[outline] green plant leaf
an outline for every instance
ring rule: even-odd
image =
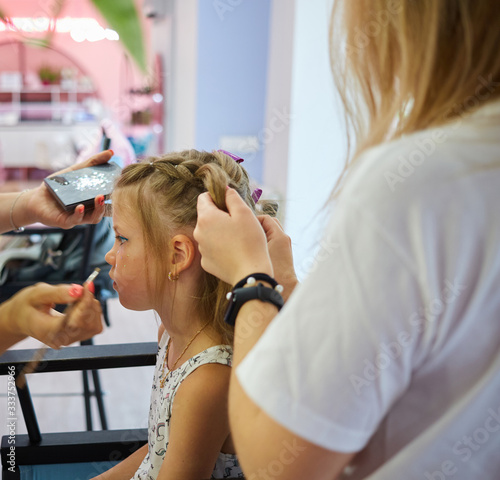
[[[143,33],[139,16],[135,4],[134,0],[90,0],[99,11],[112,29],[118,33],[120,40],[139,68],[144,74],[147,69]]]
[[[50,47],[51,39],[46,36],[47,37],[39,38],[23,38],[23,43],[30,46],[42,48],[46,48]]]

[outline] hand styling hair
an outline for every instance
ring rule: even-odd
[[[145,159],[143,163],[130,165],[123,170],[115,189],[127,188],[127,197],[132,205],[137,205],[137,214],[142,226],[147,255],[146,268],[154,263],[156,267],[156,285],[147,285],[159,301],[167,281],[168,269],[162,259],[167,251],[170,238],[185,227],[195,227],[197,219],[197,199],[201,193],[208,192],[219,209],[226,211],[225,196],[227,185],[237,191],[251,209],[255,212],[255,203],[253,199],[247,172],[229,156],[224,153],[216,151],[211,153],[194,150],[189,150]],[[226,296],[232,287],[204,271],[203,277],[197,296],[199,300],[199,311],[206,319],[213,318],[213,326],[225,342],[232,343],[233,329],[223,321],[226,302]]]

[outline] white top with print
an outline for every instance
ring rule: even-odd
[[[159,473],[169,442],[169,427],[174,398],[178,388],[184,379],[197,368],[202,365],[214,363],[231,366],[232,358],[232,347],[228,345],[220,345],[208,348],[188,360],[175,370],[169,372],[163,388],[160,385],[160,381],[163,377],[163,367],[169,335],[165,332],[160,339],[156,365],[154,373],[151,398],[148,429],[148,452],[132,480],[155,480]],[[231,477],[243,477],[236,455],[220,453],[217,459],[211,478],[216,479]]]

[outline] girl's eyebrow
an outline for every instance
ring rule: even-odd
[[[125,236],[121,233],[120,226],[113,225],[113,230],[115,231],[115,235],[120,236],[127,239],[128,241],[128,236]]]
[[[115,226],[113,226],[113,229],[115,233],[115,235],[119,236],[123,236],[120,232],[120,228]]]

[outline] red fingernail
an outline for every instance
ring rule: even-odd
[[[114,151],[111,149],[109,149],[109,153],[110,151],[113,156],[114,156]]]
[[[102,196],[98,197],[98,204],[101,206],[103,206],[105,202],[105,199],[104,195],[100,195]]]
[[[84,211],[84,207],[83,205],[79,205],[76,209],[78,214],[82,214]]]
[[[87,289],[93,294],[95,293],[95,287],[93,282],[89,282],[91,283],[86,284]]]
[[[69,290],[69,295],[73,297],[77,298],[81,296],[83,292],[83,287],[80,285],[76,284],[72,284],[70,289]]]

